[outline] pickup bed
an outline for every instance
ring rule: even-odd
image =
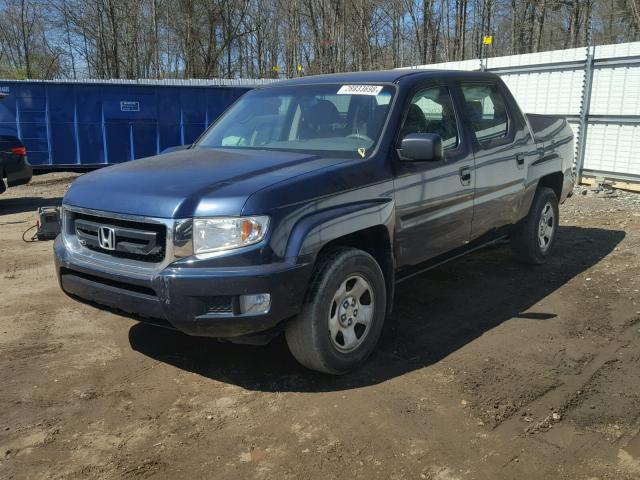
[[[138,319],[187,333],[247,343],[263,343],[283,332],[294,357],[308,368],[341,375],[363,363],[374,348],[392,309],[395,284],[431,267],[504,237],[509,237],[517,260],[532,264],[544,263],[553,250],[559,223],[558,206],[572,191],[573,134],[565,119],[523,114],[500,78],[490,73],[443,71],[396,70],[308,77],[276,83],[248,92],[229,108],[193,145],[161,155],[99,170],[76,179],[63,199],[62,232],[54,244],[56,269],[62,289],[75,298],[135,315]]]

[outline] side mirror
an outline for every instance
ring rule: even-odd
[[[401,142],[400,154],[402,159],[412,161],[437,161],[443,159],[442,141],[440,135],[429,133],[413,133],[405,136]]]

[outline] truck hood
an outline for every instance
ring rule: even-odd
[[[239,215],[248,197],[259,190],[286,179],[343,162],[348,160],[341,158],[325,158],[304,153],[295,153],[260,150],[249,150],[196,148],[174,152],[129,162],[95,171],[78,178],[71,186],[64,198],[63,204],[79,207],[111,212],[163,218],[183,218],[200,216]]]

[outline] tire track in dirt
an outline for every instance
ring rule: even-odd
[[[531,434],[548,430],[551,425],[562,420],[566,412],[579,403],[581,394],[596,375],[611,362],[616,360],[616,356],[620,350],[634,344],[640,345],[640,335],[638,335],[638,328],[640,317],[635,316],[629,320],[630,325],[605,347],[585,366],[580,374],[572,376],[567,375],[562,377],[562,384],[550,390],[536,399],[519,409],[505,421],[495,427],[494,431],[509,436],[516,436],[524,434]],[[539,419],[523,429],[522,418],[525,414],[528,418]]]

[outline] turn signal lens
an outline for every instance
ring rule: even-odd
[[[252,232],[254,229],[254,225],[251,221],[247,219],[243,219],[242,223],[242,227],[241,240],[244,242],[251,237]]]

